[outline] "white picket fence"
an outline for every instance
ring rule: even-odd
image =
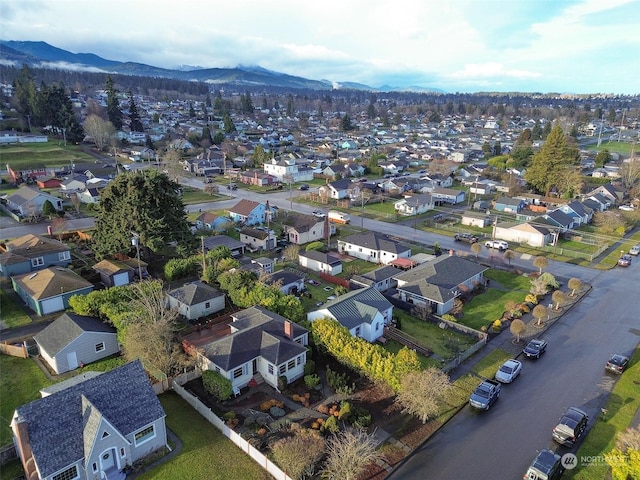
[[[185,400],[199,413],[213,425],[217,428],[228,438],[277,480],[293,480],[288,476],[277,466],[258,450],[250,444],[237,433],[226,425],[223,420],[216,415],[196,397],[187,391],[174,379],[172,383],[173,390]]]

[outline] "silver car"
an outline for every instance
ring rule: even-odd
[[[510,383],[521,373],[522,365],[520,361],[514,359],[510,359],[505,362],[498,370],[495,375],[496,380],[502,383]]]

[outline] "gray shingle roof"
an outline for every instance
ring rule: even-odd
[[[355,290],[340,296],[326,305],[325,307],[335,319],[348,329],[352,329],[364,323],[371,323],[377,313],[392,307],[392,304],[375,288],[370,287],[362,289]]]
[[[174,298],[184,304],[190,306],[201,304],[207,301],[224,295],[224,293],[202,282],[198,281],[179,287],[168,292],[168,295]]]
[[[487,270],[488,268],[462,257],[454,256],[440,256],[434,260],[397,275],[394,277],[400,282],[414,283],[425,279],[429,283],[441,286],[448,289],[454,288],[478,274]]]
[[[204,355],[216,365],[226,371],[230,371],[260,356],[275,365],[281,364],[297,356],[306,351],[306,347],[290,339],[285,336],[284,325],[287,319],[260,306],[254,306],[236,313],[232,327],[238,330],[230,335],[214,341],[203,347]],[[292,322],[293,338],[297,338],[307,332],[305,328]]]
[[[87,441],[85,434],[95,430],[95,421],[100,414],[124,436],[128,435],[166,415],[140,362],[136,360],[125,365],[51,395],[19,407],[16,412],[20,420],[26,422],[32,450],[41,475],[45,477],[83,458]]]
[[[402,245],[386,237],[386,235],[373,231],[365,231],[367,232],[358,233],[351,235],[341,240],[342,242],[367,248],[372,250],[388,252],[398,254],[405,252],[410,251],[410,248]]]
[[[354,280],[357,276],[359,280],[360,279],[365,279],[371,282],[379,282],[395,276],[399,273],[398,268],[388,265],[387,265],[368,272],[361,275],[354,276]]]
[[[340,257],[330,252],[328,253],[322,252],[315,250],[305,251],[299,252],[299,256],[305,257],[316,261],[330,265],[330,266],[339,265],[342,261]]]
[[[65,313],[60,316],[43,330],[35,335],[34,338],[41,349],[51,356],[55,356],[65,347],[85,332],[95,332],[108,333],[116,335],[116,329],[111,326],[104,323],[97,318],[84,316],[71,313]]]

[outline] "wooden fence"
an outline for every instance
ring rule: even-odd
[[[28,358],[28,351],[26,345],[23,343],[19,345],[12,345],[5,342],[0,344],[0,353],[3,354],[23,358]]]
[[[324,272],[319,272],[319,277],[324,281],[335,285],[339,285],[344,287],[348,290],[350,286],[349,281],[345,279],[334,276]]]

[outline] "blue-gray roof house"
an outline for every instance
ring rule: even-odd
[[[69,246],[57,240],[49,238],[44,236],[32,234],[28,234],[9,241],[4,244],[4,252],[0,254],[0,275],[7,277],[18,275],[38,270],[52,266],[60,266],[67,267],[71,262],[71,255]]]
[[[135,361],[79,383],[73,384],[48,396],[24,405],[15,410],[11,423],[17,452],[21,460],[27,479],[39,478],[45,480],[99,479],[124,480],[124,468],[166,446],[165,413],[140,362]]]

